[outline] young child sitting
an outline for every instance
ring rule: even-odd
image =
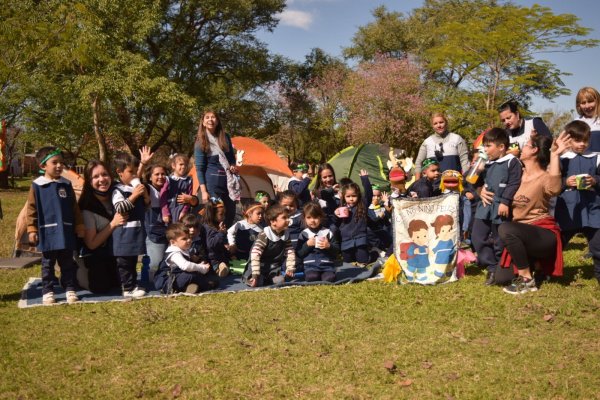
[[[381,188],[377,185],[372,185],[373,195],[372,201],[367,211],[368,221],[368,233],[369,243],[377,253],[386,252],[390,246],[392,241],[391,230],[391,216],[385,206],[389,200],[387,193],[381,191]]]
[[[170,244],[165,253],[165,257],[154,279],[155,287],[163,292],[168,294],[172,293],[183,292],[194,294],[199,292],[213,289],[219,287],[219,281],[215,274],[210,274],[211,267],[209,263],[202,261],[198,263],[191,261],[191,257],[189,251],[192,245],[192,238],[183,223],[172,223],[167,229],[166,234]]]
[[[249,286],[254,287],[283,283],[285,279],[280,273],[284,262],[286,266],[285,275],[292,278],[295,271],[295,253],[290,241],[287,229],[289,224],[288,211],[280,205],[274,205],[267,210],[265,217],[269,224],[258,236],[251,249],[250,258],[243,275],[243,279]]]
[[[557,200],[555,215],[561,230],[563,249],[575,234],[580,232],[584,234],[588,242],[588,246],[593,258],[595,276],[600,284],[600,166],[600,158],[597,153],[590,152],[588,147],[590,142],[591,130],[588,124],[580,119],[566,125],[564,130],[570,137],[572,145],[570,150],[561,156],[561,167],[563,179],[563,191]]]
[[[433,184],[439,181],[440,175],[439,168],[439,164],[437,160],[433,158],[426,158],[422,164],[422,177],[413,183],[408,189],[409,197],[418,198],[426,198],[436,196],[441,194],[440,189]]]
[[[508,153],[509,139],[507,132],[503,129],[493,128],[484,133],[483,142],[488,159],[483,172],[479,177],[478,184],[483,180],[487,191],[494,193],[492,204],[486,204],[482,202],[478,205],[473,226],[472,237],[473,244],[477,254],[479,266],[487,267],[487,277],[484,285],[490,285],[501,283],[496,281],[495,273],[504,247],[498,235],[498,227],[503,222],[511,219],[511,207],[513,198],[520,185],[522,173],[522,164],[514,155]]]
[[[44,147],[37,152],[36,159],[43,175],[33,181],[28,197],[27,208],[27,229],[29,242],[37,247],[43,253],[41,262],[43,305],[55,304],[54,289],[55,276],[54,268],[57,261],[61,272],[61,282],[66,290],[66,303],[76,303],[79,299],[76,293],[76,266],[73,259],[73,252],[76,248],[76,235],[83,238],[84,232],[83,219],[70,181],[61,177],[64,165],[62,154],[59,149],[52,147]]]
[[[206,233],[206,246],[208,250],[208,254],[212,267],[217,273],[219,277],[226,277],[229,273],[229,263],[230,259],[227,240],[227,230],[225,224],[225,209],[224,202],[218,198],[211,197],[203,210],[203,222]]]
[[[127,222],[113,231],[112,236],[113,254],[115,255],[123,289],[123,296],[135,298],[145,296],[145,290],[137,286],[137,273],[136,268],[138,256],[146,253],[145,239],[146,235],[144,223],[146,207],[150,205],[150,198],[145,187],[136,175],[136,171],[139,163],[138,159],[127,153],[122,152],[116,154],[113,163],[120,181],[113,190],[112,201],[116,212],[123,215],[127,215]]]
[[[177,154],[172,157],[171,166],[172,173],[165,182],[161,189],[160,196],[160,205],[162,213],[162,219],[167,224],[174,222],[180,222],[185,215],[189,212],[190,206],[194,206],[198,204],[198,198],[192,195],[192,178],[187,175],[189,160],[185,155]]]
[[[335,282],[335,268],[334,263],[339,252],[339,244],[334,235],[330,230],[322,226],[325,216],[325,214],[320,205],[310,202],[303,207],[304,223],[306,227],[301,233],[298,239],[298,243],[297,254],[304,266],[305,276],[305,281],[322,281]]]
[[[305,204],[311,201],[310,191],[309,191],[308,187],[311,181],[310,177],[308,175],[308,165],[301,163],[292,163],[291,168],[293,175],[288,184],[288,190],[296,194],[298,203],[298,207],[302,208],[304,204]]]
[[[248,260],[249,258],[250,250],[258,234],[264,230],[261,225],[263,218],[264,207],[258,202],[253,202],[248,204],[244,213],[244,219],[237,222],[228,229],[227,234],[227,238],[229,245],[229,252],[233,258],[234,256],[239,260]]]

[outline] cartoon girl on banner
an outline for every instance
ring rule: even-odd
[[[436,246],[431,250],[435,256],[435,264],[446,265],[450,264],[452,262],[456,252],[456,245],[453,239],[455,236],[455,232],[453,232],[454,220],[452,216],[448,215],[439,215],[431,225],[435,231],[436,238],[438,241]],[[441,277],[447,274],[436,270],[433,272],[437,277]]]

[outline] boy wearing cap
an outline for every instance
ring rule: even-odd
[[[66,290],[66,299],[68,303],[73,303],[79,300],[75,291],[76,287],[76,266],[73,260],[73,252],[76,248],[76,235],[83,238],[84,230],[83,219],[70,181],[61,176],[64,165],[62,154],[58,148],[52,147],[44,147],[37,152],[36,156],[42,176],[34,180],[29,192],[27,206],[27,230],[30,243],[37,246],[42,253],[42,259],[41,264],[43,305],[55,304],[54,291],[55,278],[54,267],[57,261],[61,271],[61,282]]]
[[[436,196],[442,194],[437,184],[436,186],[434,182],[438,182],[440,177],[439,164],[435,158],[428,158],[423,161],[421,170],[422,174],[421,178],[416,181],[408,188],[409,196],[415,198],[426,198]]]
[[[292,163],[291,167],[293,175],[289,182],[288,186],[288,190],[292,191],[297,195],[298,203],[298,209],[302,209],[303,205],[311,201],[310,193],[308,187],[311,181],[308,175],[308,166],[303,163]]]

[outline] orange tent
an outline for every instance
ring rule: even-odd
[[[243,150],[242,165],[238,167],[242,183],[242,190],[241,197],[247,199],[254,198],[254,193],[259,190],[263,190],[270,194],[271,198],[275,198],[274,185],[282,190],[286,190],[289,179],[292,175],[292,172],[285,161],[280,158],[270,147],[256,139],[245,137],[233,137],[232,141],[234,149],[239,153]],[[197,178],[195,167],[189,172],[193,179],[193,193],[197,192],[199,185]]]

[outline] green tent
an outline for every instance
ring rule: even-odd
[[[363,168],[369,172],[369,179],[372,184],[377,184],[384,190],[388,190],[389,186],[387,162],[389,158],[389,146],[380,144],[365,144],[357,146],[351,146],[346,148],[335,155],[327,162],[334,167],[336,177],[338,181],[344,177],[348,177],[358,184],[361,184],[359,173]],[[313,183],[316,183],[316,176]]]

